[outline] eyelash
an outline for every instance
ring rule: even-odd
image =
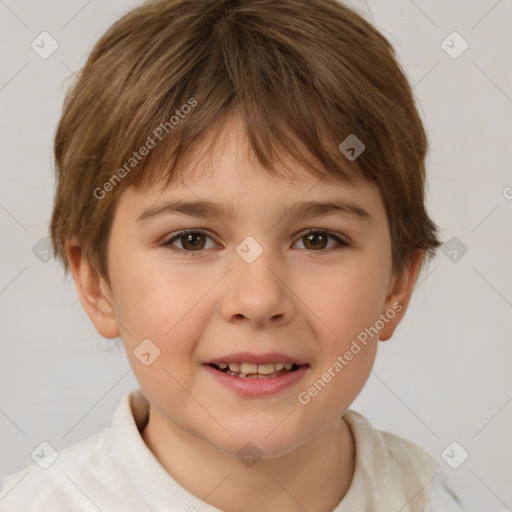
[[[311,234],[323,234],[335,240],[339,244],[337,246],[326,249],[313,250],[303,249],[311,252],[327,252],[340,250],[352,246],[347,240],[328,231],[317,229],[312,229],[310,228],[300,233],[297,241]],[[183,230],[178,232],[162,244],[163,246],[180,253],[192,256],[195,253],[199,253],[204,252],[205,249],[192,251],[176,247],[171,244],[175,241],[179,240],[182,236],[190,234],[201,234],[213,239],[207,232],[199,228],[195,229],[191,229]]]

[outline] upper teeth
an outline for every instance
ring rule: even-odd
[[[228,367],[231,372],[237,373],[239,372],[246,375],[251,374],[256,374],[268,375],[280,370],[284,369],[289,370],[293,367],[293,363],[271,363],[259,364],[244,362],[240,363],[218,363],[217,366],[221,369],[225,369]]]

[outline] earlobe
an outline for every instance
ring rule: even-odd
[[[71,273],[74,280],[79,298],[82,306],[92,322],[99,334],[106,338],[112,339],[120,335],[119,328],[114,316],[114,311],[109,287],[103,278],[92,268],[90,264],[84,256],[81,246],[77,239],[73,238],[66,243],[66,253],[70,266]]]
[[[383,314],[385,315],[387,320],[384,327],[380,330],[379,337],[379,341],[386,341],[391,338],[396,328],[404,316],[410,300],[425,253],[423,250],[417,250],[411,257],[405,265],[403,269],[399,274],[395,274],[392,278],[385,303]]]

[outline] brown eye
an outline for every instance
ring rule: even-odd
[[[200,252],[204,249],[212,248],[216,245],[210,236],[203,232],[198,230],[192,230],[188,231],[181,231],[164,243],[163,245],[177,251],[181,251],[183,253]],[[210,243],[210,245],[206,244]]]
[[[191,250],[200,249],[204,248],[205,242],[203,234],[199,233],[195,233],[191,234],[180,235],[180,240],[183,248],[187,250]]]
[[[305,240],[304,246],[308,249],[315,250],[324,249],[327,244],[328,234],[320,232],[316,232],[311,234],[306,235],[302,238]]]
[[[342,249],[351,245],[346,241],[342,238],[333,234],[324,231],[316,230],[309,230],[295,243],[301,243],[304,245],[304,249],[314,251],[322,251]]]

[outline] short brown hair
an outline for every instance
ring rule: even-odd
[[[353,10],[334,0],[156,0],[147,2],[122,17],[99,39],[72,89],[67,94],[55,138],[57,188],[51,224],[51,236],[57,257],[69,268],[64,249],[67,239],[77,236],[91,265],[108,280],[106,251],[115,205],[125,186],[143,187],[163,178],[169,183],[180,175],[180,163],[204,134],[237,113],[242,118],[250,145],[262,167],[278,175],[277,164],[285,154],[323,181],[338,178],[349,181],[354,174],[376,183],[384,200],[390,228],[394,271],[399,271],[415,249],[424,249],[430,256],[440,244],[436,237],[436,227],[426,212],[424,196],[426,137],[411,91],[388,40]],[[366,146],[356,161],[350,162],[337,146],[352,133]]]

